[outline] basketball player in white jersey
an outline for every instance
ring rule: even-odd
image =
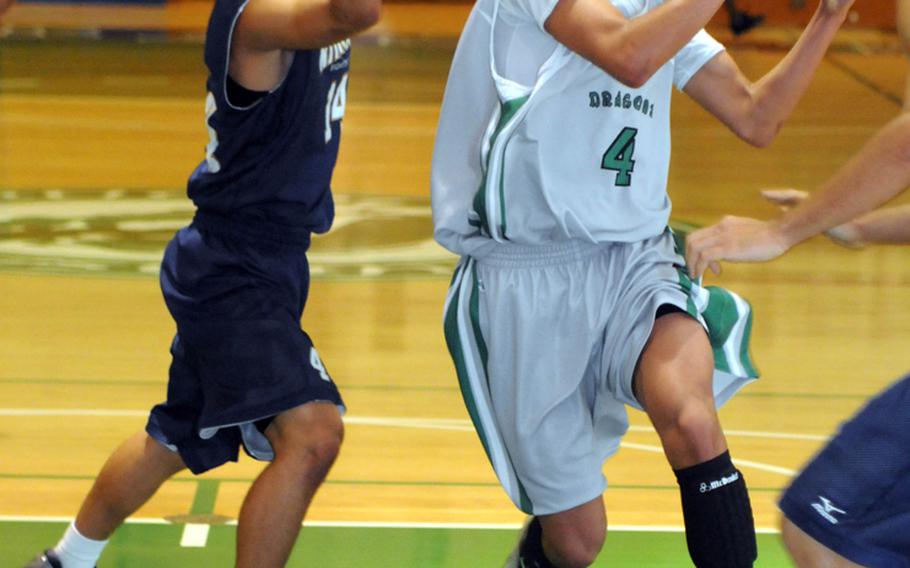
[[[820,8],[791,52],[759,82],[749,82],[720,45],[702,29],[723,0],[478,0],[465,27],[450,72],[435,145],[432,174],[432,200],[436,240],[461,257],[445,307],[445,332],[467,407],[499,480],[517,506],[532,516],[508,567],[582,567],[593,563],[606,538],[602,462],[617,449],[628,424],[626,405],[647,411],[679,482],[690,554],[697,567],[751,567],[756,556],[754,526],[745,482],[731,460],[715,408],[756,375],[747,351],[752,316],[747,302],[722,289],[703,289],[688,278],[683,255],[667,225],[671,208],[666,189],[670,150],[669,113],[672,86],[681,89],[746,141],[760,147],[770,143],[796,104],[846,14],[847,5],[833,12]]]

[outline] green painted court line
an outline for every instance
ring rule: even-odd
[[[318,567],[323,568],[480,568],[500,566],[515,544],[518,530],[488,530],[420,528],[331,527],[305,527],[288,562],[288,568]],[[221,568],[232,565],[236,531],[233,526],[212,526],[206,548],[185,548],[178,545],[182,529],[181,525],[125,525],[116,532],[97,568],[155,568],[181,566],[205,568]],[[629,532],[613,530],[609,532],[604,549],[594,566],[617,568],[680,568],[691,566],[683,534],[679,532]],[[3,523],[4,538],[0,539],[0,554],[5,566],[21,566],[39,551],[56,541],[67,525],[61,522],[42,523]],[[758,534],[759,557],[755,568],[789,568],[793,566],[787,559],[778,535]]]
[[[194,515],[208,514],[213,513],[221,480],[209,479],[202,479],[198,481],[197,488],[191,508],[190,513]]]

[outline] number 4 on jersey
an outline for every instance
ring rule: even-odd
[[[634,170],[634,163],[633,156],[635,148],[635,138],[638,132],[636,128],[624,127],[607,149],[603,155],[602,159],[601,168],[617,172],[615,182],[615,186],[625,187],[631,185],[631,174]]]

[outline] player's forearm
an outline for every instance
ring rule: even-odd
[[[232,42],[233,56],[241,55],[245,52],[256,54],[280,50],[287,51],[320,48],[348,38],[372,25],[379,19],[381,0],[250,0],[239,21]]]
[[[381,8],[381,0],[329,0],[329,10],[339,27],[339,32],[353,34],[360,32],[374,25],[379,19]]]
[[[722,3],[722,0],[671,0],[640,17],[629,20],[613,9],[614,15],[605,15],[598,2],[587,0],[560,0],[544,27],[560,42],[589,60],[620,81],[634,88],[640,87],[703,28]]]
[[[752,103],[749,112],[750,133],[749,140],[759,146],[765,146],[771,143],[806,91],[831,42],[844,20],[846,11],[834,13],[819,8],[795,45],[781,61],[769,72],[752,86]]]
[[[901,244],[910,243],[910,205],[897,206],[879,209],[862,216],[848,224],[854,232],[860,244]]]
[[[672,0],[641,17],[630,20],[621,34],[613,39],[616,44],[629,47],[630,52],[631,72],[638,86],[642,85],[681,49],[705,26],[723,2],[719,0]]]
[[[790,246],[838,225],[842,224],[877,208],[900,193],[910,185],[910,115],[905,114],[895,119],[887,125],[873,138],[817,192],[804,202],[781,217],[778,222],[781,233]]]

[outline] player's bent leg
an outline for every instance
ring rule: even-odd
[[[818,542],[784,516],[782,520],[781,533],[782,539],[791,557],[799,568],[864,568],[859,564],[855,563],[841,556]]]
[[[73,524],[68,528],[57,545],[28,564],[25,568],[93,568],[112,534],[124,521],[153,495],[164,481],[186,467],[180,457],[144,432],[140,432],[123,442],[111,455],[102,468],[84,501]]]
[[[121,444],[108,459],[102,468],[80,509],[75,521],[75,526],[81,534],[90,539],[106,540],[123,521],[145,503],[165,481],[186,467],[178,454],[170,450],[143,431],[134,435]]]
[[[584,568],[594,563],[604,544],[607,527],[605,508],[602,498],[598,498],[569,510],[556,514],[539,516],[542,533],[542,547],[545,554],[552,564],[561,568]]]
[[[750,502],[742,474],[733,466],[716,412],[713,395],[713,358],[706,333],[698,322],[683,313],[671,313],[656,320],[649,340],[640,358],[634,382],[636,394],[660,437],[666,456],[676,475],[680,489],[688,549],[696,567],[751,568],[758,554]]]
[[[668,461],[675,470],[707,461],[726,451],[726,444],[716,412],[712,391],[713,361],[707,336],[697,321],[682,313],[671,313],[656,320],[649,340],[639,360],[634,384],[636,396],[648,415],[661,439]]]
[[[274,449],[275,458],[262,472],[250,488],[241,509],[238,526],[236,568],[277,568],[285,565],[300,529],[306,511],[317,489],[327,474],[339,452],[343,437],[343,425],[340,413],[335,404],[326,402],[311,402],[286,411],[275,418],[264,433]]]

